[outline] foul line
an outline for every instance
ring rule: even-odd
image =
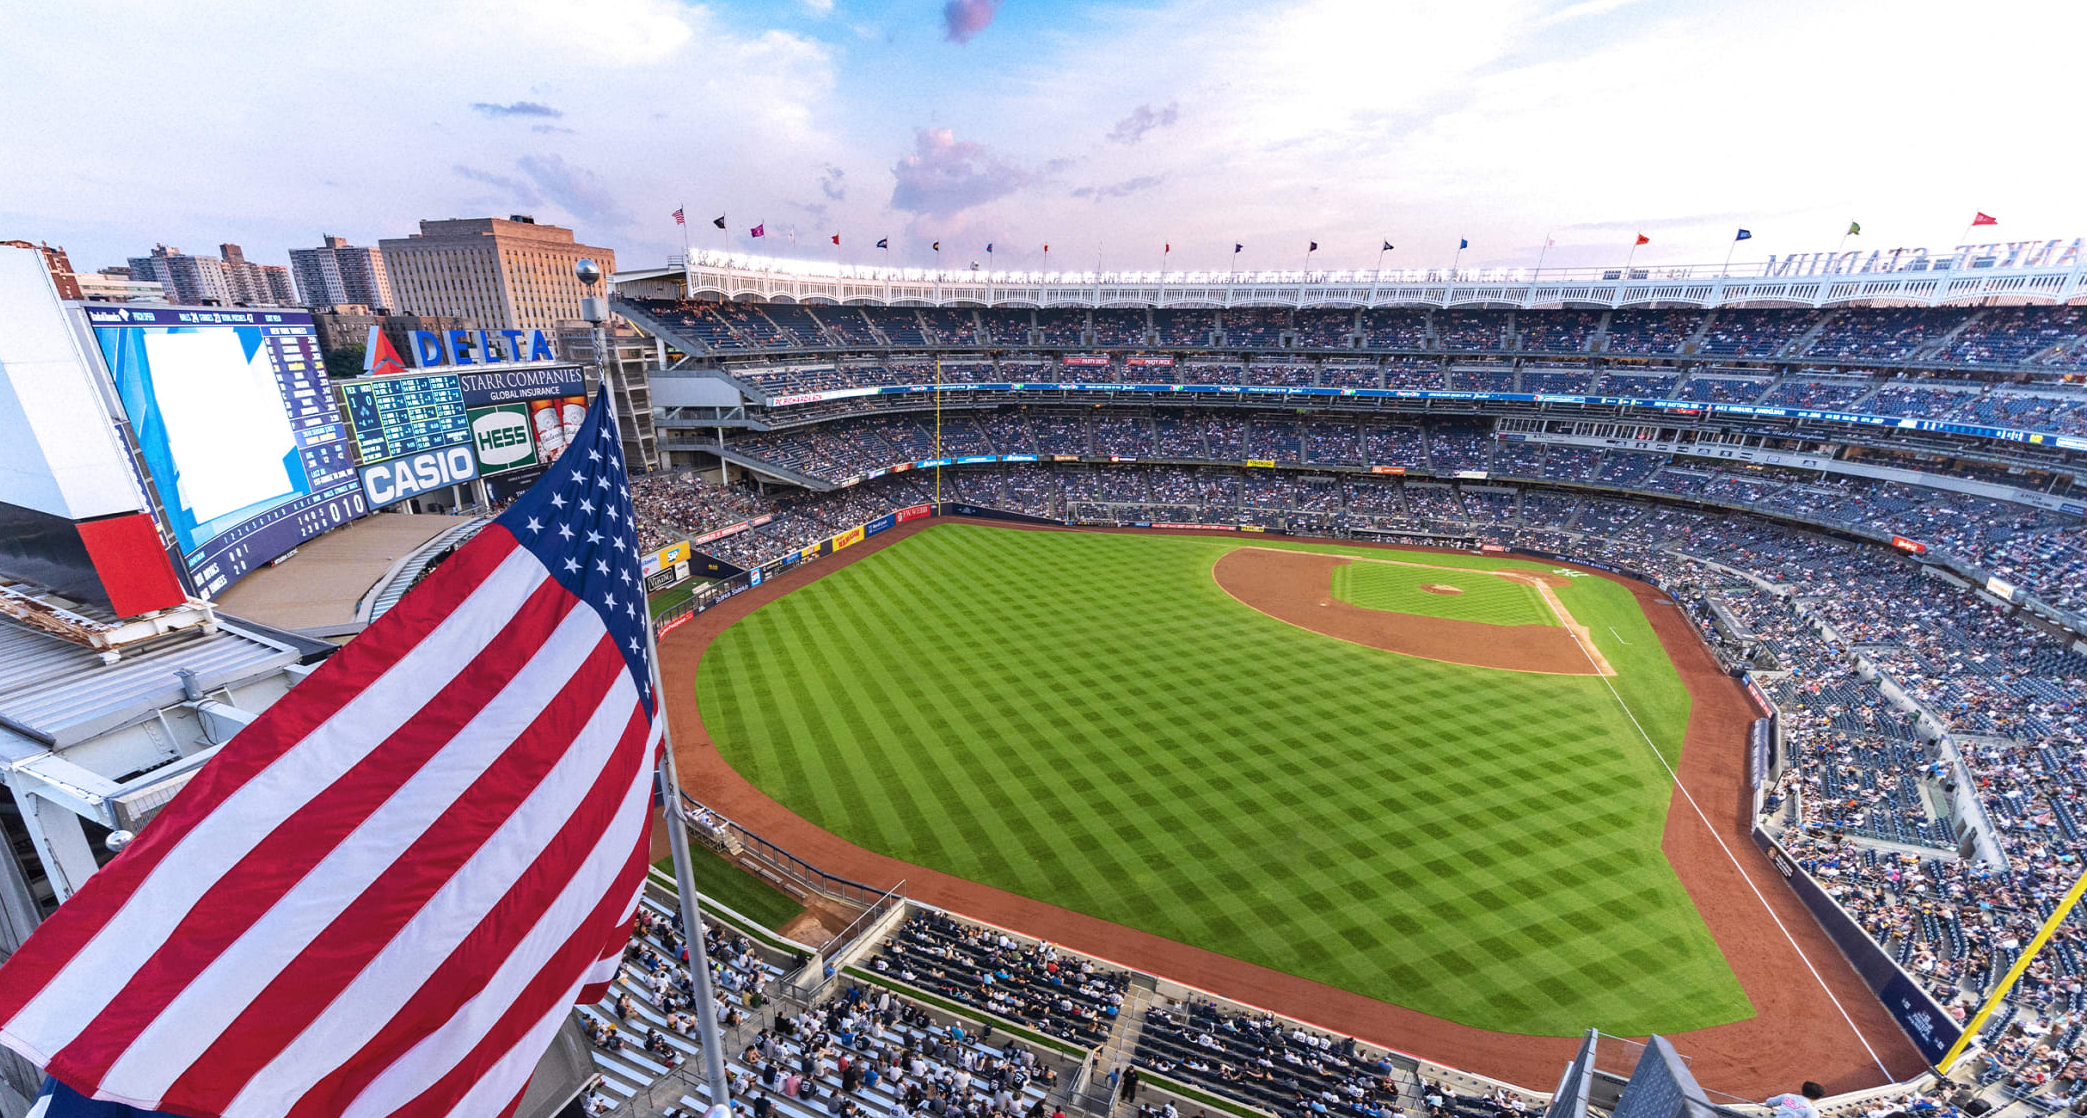
[[[1621,637],[1619,632],[1613,626],[1609,626],[1613,635],[1619,643],[1627,646],[1633,643]]]
[[[1780,931],[1888,1082],[1894,1081],[1894,1077],[1869,1044],[1865,1036],[1758,887],[1681,780],[1677,772],[1637,719],[1607,676],[1601,676],[1602,681],[1652,752],[1672,778],[1675,789],[1679,791]],[[1581,647],[1583,655],[1588,653],[1584,643]],[[1588,655],[1590,664],[1594,663],[1593,655]],[[1574,634],[1575,643],[1579,643],[1578,635]]]

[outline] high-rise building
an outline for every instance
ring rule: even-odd
[[[425,315],[447,315],[470,319],[487,329],[555,329],[557,322],[579,319],[583,290],[573,274],[574,262],[591,257],[606,273],[614,273],[614,251],[577,243],[571,229],[536,223],[533,218],[516,214],[505,220],[493,218],[422,220],[418,235],[380,241],[397,311]]]
[[[320,248],[290,250],[291,267],[303,304],[315,308],[357,305],[386,311],[396,307],[381,248],[351,246],[346,239],[328,235]]]
[[[63,248],[51,246],[46,243],[33,244],[22,240],[0,240],[0,245],[29,249],[39,252],[56,287],[60,298],[72,300],[83,298],[68,256]]]
[[[298,305],[287,267],[249,263],[237,244],[221,244],[221,257],[188,255],[173,246],[157,245],[149,256],[128,258],[132,280],[158,282],[165,286],[177,303],[202,305],[291,306]]]

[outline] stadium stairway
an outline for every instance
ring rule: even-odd
[[[1132,977],[1106,1043],[1098,1051],[1094,1066],[1096,1075],[1104,1075],[1111,1069],[1128,1069],[1135,1065],[1137,1045],[1143,1032],[1148,1010],[1162,1000],[1157,993],[1155,978],[1140,972],[1132,972]],[[1119,1109],[1134,1110],[1134,1104],[1124,1104],[1111,1093],[1108,1112],[1113,1114]]]

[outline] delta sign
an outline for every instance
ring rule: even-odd
[[[549,364],[557,360],[542,330],[456,330],[444,332],[412,331],[410,344],[418,369],[455,368],[463,391],[463,404],[473,408],[543,399],[587,396],[584,368],[577,364]],[[410,370],[380,326],[371,326],[366,344],[364,372],[373,375],[397,375]]]
[[[445,331],[410,331],[407,337],[416,368],[556,361],[555,352],[542,329],[516,330],[453,329]],[[365,353],[365,372],[381,375],[406,371],[396,348],[378,325],[370,327]]]

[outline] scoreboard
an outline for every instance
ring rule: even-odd
[[[309,313],[289,310],[84,305],[81,309],[122,406],[148,484],[197,591],[212,596],[259,565],[279,557],[304,541],[368,512],[349,445],[349,429],[341,420]]]
[[[461,383],[455,372],[366,378],[342,382],[336,386],[360,462],[367,464],[472,442]]]

